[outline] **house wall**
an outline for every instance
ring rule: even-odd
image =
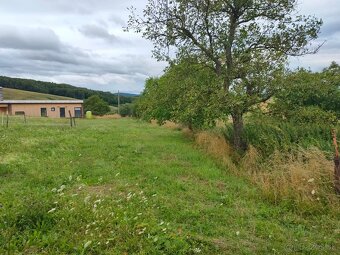
[[[83,114],[82,104],[54,104],[50,103],[52,104],[11,104],[9,108],[9,114],[14,116],[16,112],[25,112],[26,116],[37,117],[41,117],[41,108],[46,108],[47,112],[47,117],[56,118],[60,118],[60,108],[65,108],[65,116],[69,118],[69,109],[73,118],[75,115],[75,108],[81,108]],[[52,111],[52,109],[53,108],[56,110]]]
[[[0,116],[2,114],[6,114],[7,112],[7,104],[0,104]]]

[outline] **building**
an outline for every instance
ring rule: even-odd
[[[80,118],[83,117],[83,100],[3,100],[2,88],[0,86],[0,114],[17,115],[24,115],[32,117],[41,117],[62,118],[69,117],[70,112],[72,117],[76,117]]]

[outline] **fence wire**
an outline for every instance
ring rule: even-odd
[[[8,116],[4,114],[3,114],[1,115],[0,116],[0,126],[6,128],[21,126],[44,126],[49,127],[47,126],[54,127],[52,126],[59,127],[72,127],[76,126],[76,119],[74,118],[59,118],[37,117],[33,117],[22,115]]]

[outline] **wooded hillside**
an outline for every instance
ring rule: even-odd
[[[106,92],[93,90],[85,88],[78,87],[67,84],[55,84],[57,83],[39,81],[27,79],[15,78],[0,76],[0,86],[5,88],[9,88],[23,90],[55,95],[59,96],[68,97],[79,99],[86,99],[93,95],[97,95],[101,97],[105,101],[111,105],[118,105],[118,96],[110,92]],[[121,96],[119,101],[123,104],[133,102],[133,97]]]

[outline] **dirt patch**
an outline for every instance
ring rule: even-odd
[[[121,119],[122,117],[121,115],[117,114],[113,114],[111,115],[97,116],[94,118],[99,119]]]

